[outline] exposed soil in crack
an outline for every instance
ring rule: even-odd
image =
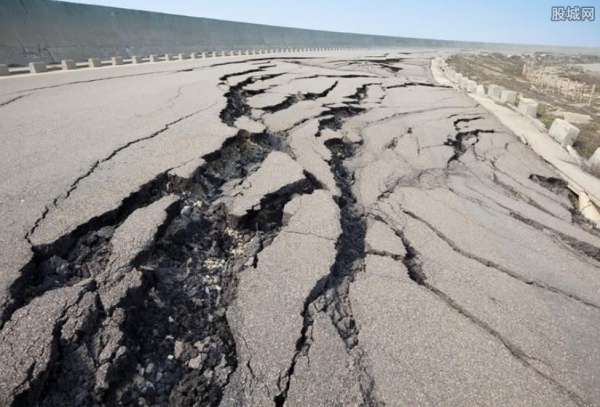
[[[275,105],[263,107],[260,109],[268,113],[275,113],[279,111],[284,110],[301,101],[306,100],[315,100],[320,98],[325,97],[338,85],[338,81],[335,81],[333,85],[321,92],[315,93],[299,93],[295,95],[291,95],[286,97],[284,101]]]
[[[275,113],[282,110],[286,109],[299,102],[300,98],[296,95],[290,95],[285,98],[285,100],[277,104],[269,106],[262,107],[261,110],[265,111],[267,113]]]
[[[448,138],[444,145],[452,147],[454,149],[454,153],[448,160],[448,164],[454,161],[458,161],[461,156],[466,153],[469,147],[474,148],[474,146],[479,140],[480,134],[496,133],[494,130],[488,130],[476,129],[468,131],[460,131],[459,123],[482,119],[478,115],[478,117],[464,118],[457,119],[453,122],[456,132],[454,139]]]
[[[567,182],[559,178],[551,177],[545,177],[540,175],[534,174],[529,175],[529,179],[559,196],[566,196],[568,188],[567,187]]]
[[[387,89],[402,88],[411,87],[423,87],[444,88],[451,88],[450,86],[440,85],[432,83],[422,82],[406,82],[406,83],[395,85],[391,85],[384,88]]]
[[[151,405],[206,406],[219,404],[223,390],[237,365],[234,341],[225,317],[226,307],[235,295],[237,271],[249,262],[256,264],[256,253],[270,243],[281,227],[283,207],[296,194],[310,193],[317,187],[310,174],[302,181],[264,197],[259,210],[251,211],[241,219],[230,219],[223,204],[216,203],[222,194],[221,188],[227,181],[244,179],[259,166],[271,150],[288,151],[285,134],[255,133],[240,131],[216,152],[203,157],[206,163],[189,179],[185,180],[163,173],[126,199],[118,209],[92,220],[50,245],[34,248],[34,259],[13,289],[14,301],[3,322],[17,309],[53,290],[74,285],[84,280],[93,281],[86,290],[86,303],[78,302],[82,314],[74,321],[66,313],[56,325],[52,359],[44,375],[30,379],[37,384],[15,398],[24,406],[39,400],[36,405],[48,406],[105,404],[126,406]],[[155,244],[129,266],[142,271],[142,283],[127,290],[114,309],[104,309],[101,297],[105,289],[102,281],[95,283],[97,276],[105,270],[112,251],[111,240],[115,231],[135,211],[171,194],[178,194],[181,202],[171,207],[167,221],[160,227]],[[227,108],[221,114],[223,122],[232,121],[249,110],[244,99],[249,93],[243,86],[260,79],[253,76],[230,89]],[[261,80],[277,75],[262,75]]]
[[[265,197],[257,210],[232,224],[222,204],[213,204],[221,195],[220,187],[228,180],[245,178],[273,149],[281,147],[269,134],[252,134],[241,132],[213,155],[204,157],[207,162],[190,181],[160,177],[146,193],[129,202],[120,212],[89,225],[79,237],[70,236],[70,246],[62,242],[37,253],[35,271],[28,289],[21,293],[21,306],[52,289],[72,285],[85,278],[94,278],[104,269],[111,251],[110,240],[114,232],[134,209],[145,206],[167,194],[176,193],[181,196],[183,209],[174,213],[161,230],[155,248],[132,266],[144,271],[143,285],[128,293],[117,310],[109,315],[97,298],[102,286],[91,289],[96,298],[82,322],[76,338],[62,338],[57,345],[57,355],[35,397],[30,393],[23,394],[19,400],[45,400],[39,405],[50,406],[68,405],[77,406],[105,403],[112,405],[167,405],[190,406],[218,405],[225,385],[237,365],[235,347],[225,316],[226,306],[235,294],[235,273],[248,261],[255,262],[255,254],[270,242],[279,230],[284,206],[293,195],[311,192],[316,188],[308,179]],[[97,373],[103,364],[101,353],[106,342],[117,341],[119,352],[108,363],[103,385],[99,387]],[[58,328],[57,339],[62,335]]]
[[[250,90],[246,89],[247,86],[258,81],[265,81],[283,75],[283,73],[279,73],[275,74],[267,74],[259,76],[252,76],[237,84],[229,87],[229,91],[225,95],[227,100],[227,104],[220,114],[221,121],[231,127],[234,127],[234,124],[237,119],[243,116],[249,116],[251,109],[246,102],[246,99],[251,96],[257,95],[265,92],[265,90]],[[265,70],[261,68],[255,71],[257,72]]]
[[[357,329],[348,296],[350,285],[356,274],[364,269],[365,245],[364,241],[366,228],[363,211],[352,191],[353,176],[344,165],[344,161],[355,154],[355,146],[349,142],[331,139],[326,145],[332,153],[330,164],[337,185],[342,195],[336,200],[340,208],[342,233],[336,245],[337,253],[335,262],[328,276],[318,281],[305,301],[303,312],[303,325],[289,369],[280,379],[278,384],[280,392],[274,399],[275,405],[279,407],[284,406],[290,386],[290,379],[294,372],[295,366],[299,357],[308,355],[312,342],[312,327],[315,315],[320,312],[326,313],[349,350],[354,349],[358,342]],[[374,405],[373,381],[362,369],[361,388],[365,405]],[[355,352],[357,366],[361,367],[360,352]],[[335,122],[341,122],[342,117],[337,116]]]
[[[551,177],[546,177],[536,174],[530,174],[529,179],[559,196],[565,197],[571,202],[571,207],[568,208],[571,214],[571,219],[573,223],[579,226],[588,233],[600,238],[600,231],[594,223],[588,219],[584,217],[578,209],[579,203],[579,199],[568,187],[567,182],[559,178]]]

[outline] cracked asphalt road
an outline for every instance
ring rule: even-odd
[[[312,54],[301,59],[286,56],[231,58],[225,65],[209,59],[49,74],[0,80],[0,194],[0,401],[6,406],[205,406],[332,406],[479,405],[600,406],[600,234],[580,222],[565,187],[553,180],[553,170],[471,98],[434,82],[428,65],[435,52],[369,53]]]

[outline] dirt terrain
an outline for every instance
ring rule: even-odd
[[[556,117],[567,119],[580,129],[580,135],[573,147],[585,158],[589,158],[600,146],[600,72],[584,69],[588,66],[592,68],[600,61],[600,57],[592,55],[571,56],[550,54],[526,54],[508,55],[499,53],[485,54],[455,54],[448,59],[448,63],[461,73],[478,82],[485,84],[496,84],[506,89],[518,91],[523,97],[537,99],[540,103],[538,118],[548,129]],[[530,82],[523,74],[523,67],[526,62],[532,64],[538,69],[542,69],[549,74],[588,85],[588,91],[583,101],[575,100],[547,89],[544,85],[536,85]],[[596,88],[591,105],[588,105],[589,86],[596,84]],[[577,115],[568,116],[569,112]]]

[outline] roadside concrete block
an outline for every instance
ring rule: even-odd
[[[131,61],[132,64],[139,64],[143,63],[143,60],[141,56],[132,56]]]
[[[221,54],[222,57],[226,57],[227,56],[227,52],[226,51],[222,51]]]
[[[187,59],[187,55],[183,53],[180,53],[178,56],[178,60],[182,61]]]
[[[94,68],[101,67],[102,65],[100,58],[89,58],[88,61],[88,66]]]
[[[467,90],[469,93],[473,93],[476,92],[477,86],[478,86],[476,82],[473,80],[469,80],[467,86]]]
[[[165,54],[164,60],[167,61],[172,61],[174,60],[174,56],[171,54]]]
[[[0,65],[0,76],[8,76],[10,73],[7,65],[1,64]]]
[[[62,60],[61,63],[62,70],[73,70],[77,69],[77,67],[75,61],[70,59],[65,59],[67,60]]]
[[[485,86],[482,84],[480,84],[476,86],[476,91],[474,92],[478,95],[485,96],[486,94]]]
[[[213,50],[212,55],[213,58],[217,56],[217,54],[215,50],[214,52]]]
[[[160,60],[159,61],[159,56],[155,54],[152,54],[149,56],[150,62],[159,62]]]
[[[521,98],[519,103],[518,110],[522,115],[527,116],[534,118],[537,116],[537,112],[539,104],[538,102],[532,99],[525,98]]]
[[[191,53],[190,54],[190,59],[198,59],[198,57],[197,53],[193,52]]]
[[[494,100],[499,101],[500,101],[501,94],[502,88],[497,85],[491,84],[490,84],[488,88],[488,97],[489,97]]]
[[[119,65],[123,65],[123,58],[121,57],[112,57],[111,62],[112,60],[112,65],[116,66]]]
[[[565,120],[556,118],[552,124],[548,132],[550,136],[564,147],[568,146],[566,145],[572,146],[576,140],[579,134],[580,130]]]
[[[600,173],[600,148],[598,148],[590,158],[587,162],[587,164],[590,170],[596,173]]]
[[[517,94],[515,91],[505,90],[501,90],[500,100],[502,103],[513,104],[515,103],[517,98]]]
[[[244,53],[244,55],[250,55],[249,50],[245,50]]]
[[[45,63],[43,62],[30,62],[29,65],[30,73],[42,73],[47,71],[47,67]]]
[[[200,55],[201,58],[206,58],[207,54],[206,56],[206,52],[202,52]]]

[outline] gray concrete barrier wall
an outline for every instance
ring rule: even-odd
[[[170,54],[269,48],[318,47],[423,47],[520,51],[554,51],[600,53],[599,49],[533,46],[433,40],[341,33],[290,28],[180,16],[141,11],[44,0],[0,0],[0,63],[7,64],[25,65],[32,61],[59,62],[65,58],[83,62],[89,58],[108,59],[113,56],[131,57],[133,55]]]

